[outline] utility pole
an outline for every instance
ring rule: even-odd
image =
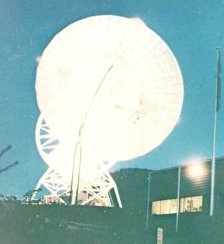
[[[151,177],[151,171],[149,171],[148,173],[147,182],[148,180],[147,193],[147,204],[146,208],[147,206],[146,213],[146,221],[145,225],[146,227],[146,231],[150,230],[149,229],[149,215],[150,199],[150,193]]]
[[[215,188],[215,180],[216,160],[216,144],[217,124],[217,115],[220,108],[221,90],[221,49],[219,48],[217,48],[217,67],[216,82],[215,99],[214,116],[213,135],[213,141],[212,154],[211,173],[211,185],[210,204],[210,216],[213,216],[214,212],[214,204],[215,198],[214,194]]]

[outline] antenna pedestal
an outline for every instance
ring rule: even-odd
[[[76,197],[75,193],[72,197],[72,201],[71,204],[73,205],[77,204],[82,205],[90,205],[97,206],[112,207],[114,206],[114,202],[111,196],[111,191],[114,191],[118,207],[122,208],[122,205],[117,186],[115,182],[111,176],[109,172],[105,171],[99,170],[95,176],[94,181],[82,180],[80,179],[78,194]],[[54,196],[57,201],[63,204],[69,204],[70,192],[70,186],[69,181],[66,181],[61,174],[52,168],[50,166],[40,179],[37,184],[35,190],[40,189],[38,188],[43,188],[49,192],[49,195],[45,196],[45,198],[49,198]],[[37,197],[35,193],[32,197],[32,201]]]

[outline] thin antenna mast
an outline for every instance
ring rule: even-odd
[[[82,123],[79,129],[79,137],[75,147],[75,151],[73,161],[72,171],[71,186],[71,193],[70,200],[71,200],[70,204],[73,205],[76,203],[78,203],[78,196],[80,180],[81,167],[82,159],[82,146],[81,144],[82,130],[84,127],[87,117],[97,95],[109,72],[110,72],[113,67],[113,65],[111,65],[105,74],[103,78],[99,84],[95,92],[89,105],[87,109]],[[74,175],[76,169],[78,172],[76,181]],[[78,160],[76,160],[77,156],[77,153],[79,153],[78,158]],[[76,165],[74,164],[77,164],[77,168],[75,167]],[[75,195],[74,193],[75,190]]]

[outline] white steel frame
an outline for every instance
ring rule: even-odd
[[[40,115],[37,122],[35,134],[36,144],[39,152],[42,158],[49,166],[47,170],[39,180],[37,184],[35,190],[43,186],[50,194],[50,196],[56,196],[59,198],[60,202],[65,204],[67,203],[63,200],[63,196],[69,196],[71,192],[71,180],[72,174],[66,176],[66,181],[63,177],[51,164],[54,159],[52,158],[51,153],[53,150],[57,150],[57,147],[60,143],[51,133],[49,126],[46,124],[42,115]],[[94,171],[94,180],[90,180],[84,179],[83,181],[81,176],[80,181],[78,185],[80,189],[75,189],[78,194],[78,205],[95,205],[100,206],[113,207],[114,205],[113,201],[110,194],[111,190],[114,190],[115,196],[119,207],[122,208],[122,205],[117,186],[115,182],[108,171],[108,169],[102,164],[104,163],[99,163],[96,168],[96,171]],[[35,193],[31,199],[35,199],[36,195]],[[74,200],[71,204],[75,204]]]

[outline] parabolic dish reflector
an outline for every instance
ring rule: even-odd
[[[115,16],[106,15],[90,17],[71,24],[56,35],[45,49],[39,63],[36,78],[36,90],[38,105],[43,116],[55,137],[64,142],[69,142],[78,140],[79,131],[82,126],[82,133],[81,137],[83,152],[86,157],[95,158],[93,155],[109,161],[125,160],[145,154],[159,145],[170,133],[178,121],[183,101],[183,83],[181,73],[177,61],[169,48],[163,40],[140,20]]]

